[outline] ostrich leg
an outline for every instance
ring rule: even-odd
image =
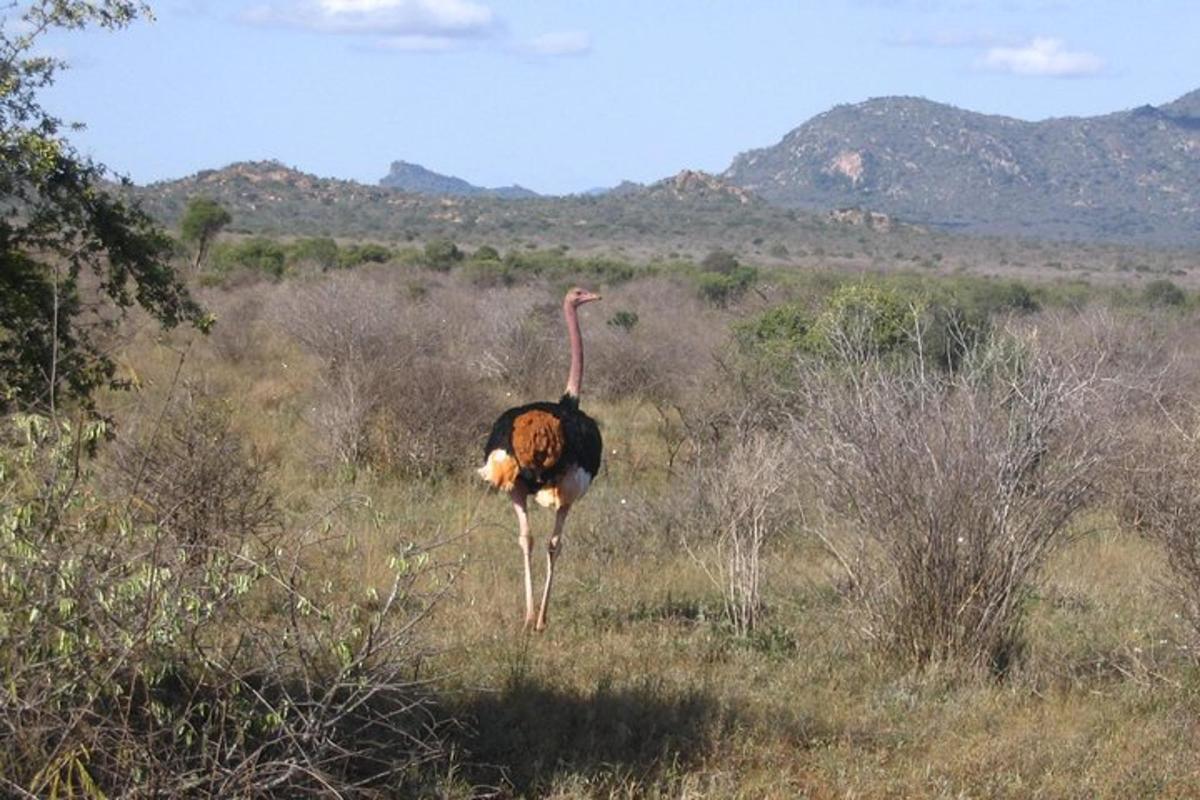
[[[519,525],[519,543],[523,555],[525,602],[526,608],[524,626],[527,630],[535,621],[531,568],[531,555],[533,543],[530,533],[527,512],[527,502],[528,492],[523,488],[517,487],[511,490],[510,495],[514,510],[517,516]]]
[[[547,614],[552,585],[555,562],[560,550],[562,532],[569,509],[569,505],[557,509],[553,532],[547,544],[547,569],[545,585],[535,627],[537,631],[545,630],[547,623]]]

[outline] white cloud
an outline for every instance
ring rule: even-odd
[[[564,31],[550,32],[522,41],[515,41],[506,36],[505,27],[490,7],[474,0],[269,0],[264,4],[247,9],[240,17],[246,23],[360,37],[362,46],[370,49],[427,53],[453,51],[471,42],[488,40],[512,52],[551,57],[587,54],[592,48],[591,36],[585,31]]]
[[[1061,39],[1049,37],[1038,37],[1023,45],[991,47],[979,60],[978,65],[985,69],[1025,76],[1076,77],[1097,74],[1105,68],[1105,61],[1093,53],[1068,50]]]
[[[532,54],[544,56],[565,56],[586,54],[592,49],[591,37],[587,32],[579,31],[549,32],[533,38],[524,43],[521,49]]]
[[[248,10],[241,16],[244,21],[256,24],[292,27],[328,33],[377,35],[389,37],[389,41],[406,42],[429,50],[432,43],[452,44],[456,41],[487,36],[493,31],[496,21],[492,9],[471,0],[300,0],[286,5],[263,5]]]

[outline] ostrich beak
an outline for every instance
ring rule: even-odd
[[[581,296],[578,302],[581,304],[594,301],[598,301],[602,299],[601,295],[585,291]]]

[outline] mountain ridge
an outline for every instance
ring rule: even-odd
[[[1015,234],[1055,238],[1102,238],[1180,243],[1200,241],[1200,166],[1200,90],[1159,106],[1148,106],[1092,117],[1061,117],[1032,121],[975,112],[917,97],[885,97],[835,106],[786,133],[776,144],[740,153],[719,177],[782,207],[812,210],[857,206],[915,223],[988,234]]]
[[[507,218],[513,225],[523,215],[575,213],[572,197],[634,204],[642,208],[701,202],[709,209],[764,206],[825,214],[848,208],[885,216],[894,222],[973,234],[1190,247],[1200,246],[1200,93],[1198,89],[1166,103],[1089,117],[1058,117],[1036,121],[976,112],[914,96],[894,96],[835,106],[786,133],[776,144],[739,153],[725,171],[715,175],[688,169],[649,184],[625,182],[605,190],[565,196],[543,196],[518,186],[488,189],[402,161],[393,162],[389,177],[374,185],[308,175],[274,161],[242,162],[146,188],[166,204],[159,209],[170,218],[181,208],[179,197],[200,192],[224,196],[263,219],[269,206],[272,227],[285,228],[285,207],[308,208],[309,219],[339,217],[328,210],[357,206],[372,217],[423,206],[448,219],[477,212],[457,205],[461,200],[502,204],[478,206],[483,219]],[[311,203],[328,207],[319,213]]]

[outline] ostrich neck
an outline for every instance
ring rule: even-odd
[[[564,304],[564,315],[566,322],[569,336],[571,361],[569,374],[566,387],[566,394],[578,398],[580,394],[583,368],[583,347],[576,307],[570,304]]]

